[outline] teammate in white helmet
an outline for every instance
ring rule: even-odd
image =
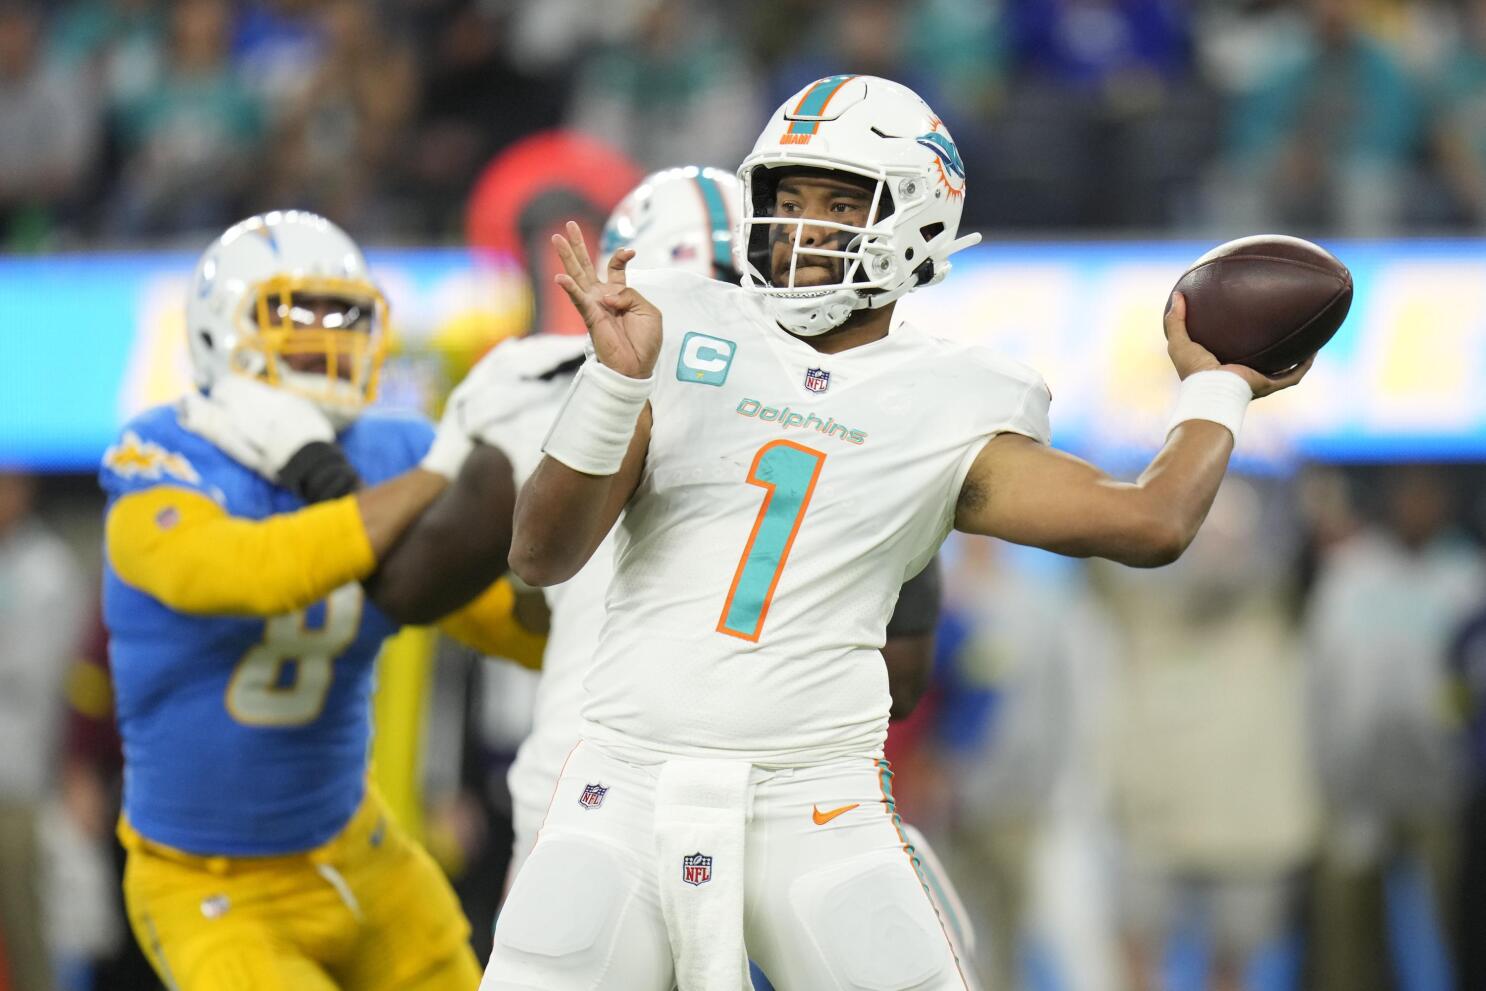
[[[465,920],[447,880],[417,844],[399,830],[366,777],[373,667],[381,642],[404,622],[433,622],[484,652],[539,662],[542,641],[516,626],[510,585],[500,581],[514,495],[510,466],[499,450],[470,443],[456,415],[475,387],[458,394],[438,432],[420,418],[370,409],[385,346],[387,307],[355,242],[323,217],[293,211],[264,214],[234,226],[205,251],[190,285],[186,317],[196,387],[178,401],[134,416],[104,458],[100,479],[108,495],[104,608],[126,768],[120,836],[129,853],[123,888],[133,932],[165,985],[185,991],[332,991],[440,991],[477,986],[479,975]]]
[[[566,270],[559,280],[587,323],[596,356],[582,367],[518,500],[511,566],[531,584],[557,584],[578,571],[622,515],[600,653],[585,679],[584,739],[568,760],[541,832],[503,910],[482,989],[738,989],[748,955],[782,988],[941,989],[967,984],[899,826],[882,749],[890,707],[879,649],[899,585],[930,559],[950,528],[1149,567],[1175,559],[1194,535],[1222,477],[1247,402],[1300,381],[1304,368],[1276,380],[1218,361],[1186,336],[1180,296],[1164,321],[1171,359],[1184,382],[1176,419],[1161,453],[1136,483],[1121,483],[1049,446],[1049,392],[1037,373],[979,347],[941,341],[894,317],[898,297],[946,277],[950,255],[978,239],[958,232],[965,182],[963,162],[943,123],[912,91],[879,77],[835,76],[812,83],[775,112],[739,173],[745,189],[743,289],[676,273],[625,273],[632,254],[620,250],[600,275],[575,229],[553,240]]]
[[[657,171],[648,176],[615,207],[603,229],[599,251],[602,261],[611,257],[615,251],[625,247],[635,252],[634,268],[685,271],[737,286],[741,278],[734,256],[734,242],[742,211],[742,185],[734,174],[714,167],[682,166]]]
[[[507,777],[512,797],[514,840],[510,877],[514,876],[534,844],[562,764],[578,740],[582,674],[595,655],[604,612],[604,598],[612,573],[612,541],[607,542],[580,573],[565,583],[545,590],[552,620],[529,736],[523,741]],[[600,240],[606,255],[625,247],[636,252],[636,267],[673,269],[737,284],[740,278],[733,261],[733,234],[742,211],[741,185],[733,174],[714,168],[690,167],[667,169],[648,176],[614,208]],[[541,459],[541,445],[583,358],[587,337],[538,337],[505,342],[484,358],[472,376],[529,376],[547,384],[541,396],[529,389],[520,408],[507,418],[482,417],[482,437],[504,449],[516,469],[518,486]],[[490,397],[509,395],[509,389],[486,389]]]

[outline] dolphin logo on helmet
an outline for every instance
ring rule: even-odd
[[[966,173],[963,161],[953,141],[945,133],[935,130],[919,136],[917,142],[932,151],[938,159],[940,166],[941,179],[954,195],[962,194],[965,185]]]

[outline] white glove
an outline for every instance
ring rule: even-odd
[[[277,481],[282,469],[296,453],[308,444],[318,441],[335,443],[335,430],[326,415],[310,400],[243,375],[232,374],[216,383],[207,397],[193,391],[187,395],[180,418],[182,426],[214,443],[236,460],[270,481]]]
[[[552,390],[550,374],[566,362],[583,360],[588,342],[587,335],[539,335],[502,343],[482,357],[450,396],[449,409],[454,410],[462,429],[471,438],[493,446],[501,446],[503,428],[514,418],[548,396]]]
[[[461,424],[452,394],[437,428],[432,445],[420,463],[420,468],[441,475],[452,482],[457,477],[466,459],[473,448],[473,442]]]

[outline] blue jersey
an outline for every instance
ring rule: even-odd
[[[373,665],[382,643],[398,626],[363,596],[360,584],[345,585],[308,609],[270,618],[185,615],[124,582],[105,564],[104,610],[125,760],[124,813],[134,829],[150,840],[189,852],[234,856],[273,855],[312,849],[333,837],[348,822],[363,797],[369,741]],[[180,426],[174,405],[151,409],[129,422],[100,472],[109,501],[158,485],[178,486],[206,494],[233,516],[257,520],[303,507],[296,495],[265,480],[206,440]],[[422,419],[375,411],[366,413],[340,437],[340,444],[366,484],[375,485],[415,466],[431,444],[433,429]],[[238,562],[222,560],[222,569],[238,568]]]

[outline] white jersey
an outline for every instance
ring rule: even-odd
[[[509,771],[508,782],[521,832],[533,834],[545,812],[563,763],[579,739],[583,673],[594,659],[604,615],[604,598],[613,573],[614,537],[611,533],[580,572],[567,582],[544,590],[552,620],[532,714],[532,726]],[[512,463],[517,485],[523,485],[541,459],[541,447],[573,379],[571,374],[549,377],[545,394],[531,402],[519,415],[500,427],[500,445]],[[537,337],[503,343],[496,356],[518,364],[544,363],[543,374],[583,355],[586,337],[556,339]],[[518,837],[529,843],[533,836]]]
[[[616,564],[598,656],[585,678],[584,735],[629,753],[746,759],[760,765],[812,764],[849,755],[878,755],[885,740],[891,696],[879,649],[901,585],[925,566],[951,528],[958,494],[971,463],[990,437],[1008,430],[1047,443],[1049,392],[1037,373],[982,348],[942,341],[901,322],[879,341],[828,356],[777,327],[755,296],[735,287],[679,272],[637,272],[629,281],[663,313],[665,334],[652,401],[653,427],[642,479],[619,527]]]

